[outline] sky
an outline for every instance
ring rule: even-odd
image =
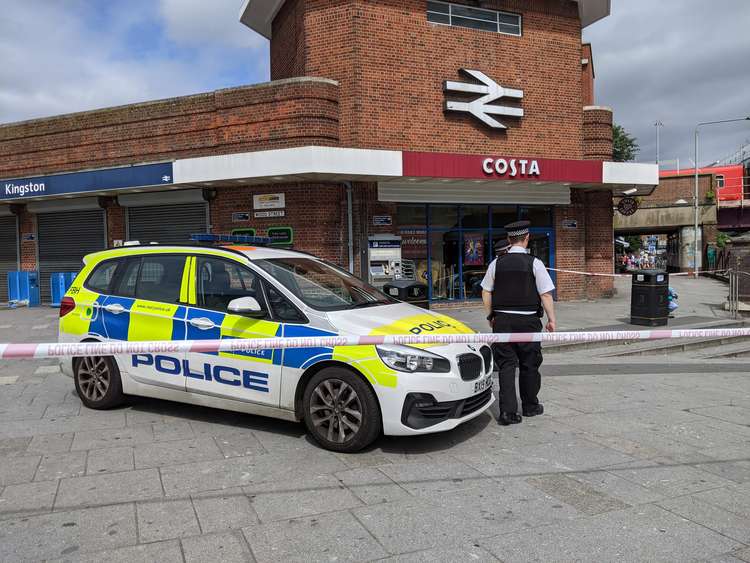
[[[241,0],[4,0],[0,26],[0,123],[194,93],[269,80],[268,42],[238,22]],[[660,155],[664,167],[691,166],[694,126],[699,122],[750,116],[750,0],[612,0],[612,16],[586,28],[583,40],[593,42],[597,104],[613,107],[615,120],[637,138],[641,148],[638,161],[655,162],[656,121],[662,121]],[[750,121],[702,128],[699,161],[704,165],[731,155],[746,141],[750,146]]]

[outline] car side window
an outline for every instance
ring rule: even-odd
[[[156,255],[142,257],[135,293],[135,298],[168,303],[175,303],[179,301],[182,278],[186,257],[182,255]]]
[[[198,306],[223,312],[227,312],[229,303],[234,299],[247,296],[254,297],[263,309],[267,310],[259,276],[250,270],[232,261],[208,257],[198,257],[197,278],[197,296]]]
[[[118,267],[124,261],[120,260],[109,260],[98,264],[85,282],[84,287],[98,293],[106,294],[110,293],[110,287]]]
[[[135,291],[141,263],[141,258],[128,259],[121,269],[122,273],[118,275],[118,279],[112,292],[115,295],[125,297],[135,297]]]
[[[264,282],[265,291],[268,299],[270,309],[274,319],[282,322],[297,323],[303,323],[307,322],[306,317],[276,288],[268,282]]]

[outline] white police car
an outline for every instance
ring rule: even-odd
[[[449,430],[485,411],[492,404],[492,355],[488,346],[452,345],[410,346],[352,346],[211,353],[153,353],[104,357],[85,357],[62,360],[62,371],[73,377],[81,401],[90,408],[102,409],[120,405],[125,395],[139,395],[305,422],[311,436],[325,448],[351,453],[368,445],[379,435],[414,435]],[[407,334],[449,334],[473,332],[458,321],[395,300],[339,268],[307,254],[259,246],[232,246],[218,247],[149,245],[117,248],[87,255],[83,268],[61,302],[59,333],[60,342],[198,340],[202,339]]]

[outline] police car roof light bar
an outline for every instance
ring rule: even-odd
[[[196,233],[191,235],[190,239],[200,243],[234,243],[258,245],[259,246],[268,245],[272,243],[274,240],[268,237],[264,237],[245,235],[209,234],[204,233]]]

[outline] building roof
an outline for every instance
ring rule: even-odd
[[[244,0],[240,13],[240,21],[247,26],[270,40],[272,33],[272,21],[283,5],[285,0]],[[585,27],[608,16],[611,10],[611,0],[571,0],[577,2],[582,26]]]

